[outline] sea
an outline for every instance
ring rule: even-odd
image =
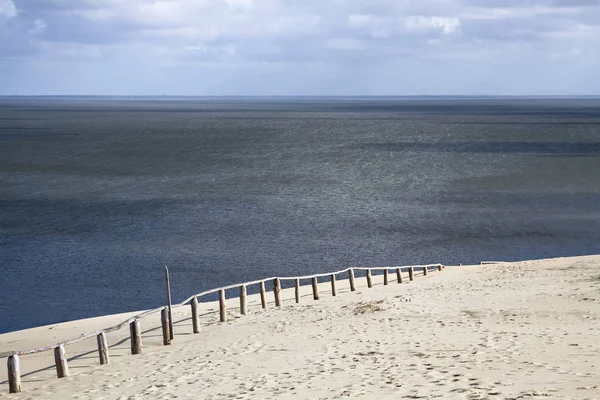
[[[183,98],[165,97],[0,97],[0,333],[69,320],[157,307],[166,303],[164,266],[169,266],[174,303],[207,289],[267,277],[330,272],[348,267],[389,266],[435,263],[450,265],[600,254],[600,98],[532,97],[262,97]]]

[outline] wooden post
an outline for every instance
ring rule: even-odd
[[[243,286],[240,286],[240,312],[243,316],[247,314],[247,289],[245,285],[241,285]]]
[[[165,267],[166,281],[167,291],[168,309],[169,325],[170,339],[172,340],[174,337],[174,331],[172,313],[171,292],[170,287],[170,283],[168,267],[166,265]]]
[[[399,284],[402,283],[402,279],[401,268],[397,267],[399,268],[396,268],[397,281]]]
[[[58,378],[64,378],[69,376],[69,370],[67,358],[65,350],[63,345],[60,345],[54,349],[54,355],[57,374]]]
[[[219,297],[220,317],[220,322],[226,322],[227,319],[226,314],[225,295],[225,291],[226,290],[222,289],[219,292]]]
[[[102,365],[109,364],[110,362],[108,349],[108,345],[105,333],[101,331],[101,333],[97,335],[97,340],[99,356],[100,364]]]
[[[277,278],[275,278],[274,281],[274,287],[273,289],[275,301],[275,305],[278,307],[282,306],[281,305],[281,287],[280,280]]]
[[[134,355],[138,354],[142,354],[142,340],[140,323],[139,319],[135,319],[134,321],[130,323],[130,327],[131,349],[131,353]]]
[[[312,279],[312,283],[313,295],[314,300],[319,300],[318,282],[317,277],[313,277]]]
[[[349,272],[349,278],[350,288],[352,292],[355,291],[356,291],[355,282],[355,278],[353,269],[350,269]]]
[[[198,300],[196,296],[195,295],[192,299],[191,304],[192,321],[193,327],[193,333],[195,334],[200,333],[199,315],[198,308]]]
[[[332,296],[337,296],[336,285],[336,281],[335,274],[333,274],[332,273],[331,278]]]
[[[368,269],[366,275],[367,284],[368,288],[372,288],[372,276],[371,269]]]
[[[299,303],[300,301],[300,281],[301,280],[297,279],[295,281],[295,299],[296,303]]]
[[[166,307],[161,310],[161,321],[163,340],[163,345],[169,345],[171,344],[171,340],[169,322],[168,307]]]
[[[414,269],[413,267],[409,267],[408,271],[409,273],[409,280],[412,281],[414,280]]]
[[[439,266],[438,264],[438,271],[440,271],[441,272],[443,268],[444,267],[440,264]]]
[[[21,379],[19,359],[18,355],[14,354],[8,358],[7,366],[8,372],[9,389],[9,393],[17,393],[21,392]]]
[[[266,309],[267,307],[266,293],[265,289],[265,285],[264,281],[262,282],[260,282],[260,290],[261,304],[263,309]]]
[[[429,267],[425,266],[423,268],[423,275],[426,276],[428,275],[428,268]]]
[[[388,285],[389,281],[388,283],[388,270],[387,267],[384,271],[384,285]]]

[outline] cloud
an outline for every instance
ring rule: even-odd
[[[449,34],[455,31],[460,25],[460,20],[455,17],[451,17],[431,16],[427,17],[421,16],[412,16],[405,19],[406,26],[410,30],[420,31],[434,29],[439,29],[444,34]]]
[[[28,15],[51,23],[55,27],[46,31],[47,40],[102,44],[140,42],[151,45],[168,41],[173,44],[191,45],[195,42],[227,41],[252,39],[267,44],[287,38],[318,38],[324,42],[338,38],[361,40],[364,35],[372,38],[405,37],[412,35],[417,41],[424,36],[449,35],[467,29],[459,35],[465,40],[513,37],[521,37],[521,32],[543,28],[545,32],[572,30],[576,25],[597,26],[600,6],[588,0],[579,2],[494,0],[484,3],[473,0],[376,1],[358,0],[324,2],[315,0],[296,2],[281,0],[126,0],[30,0],[22,6]]]
[[[30,34],[36,35],[41,33],[45,30],[47,26],[46,22],[42,19],[37,19],[33,21],[33,25],[32,27],[29,31]]]
[[[290,76],[298,82],[303,70],[317,80],[336,82],[345,77],[348,81],[343,87],[358,86],[357,80],[362,78],[361,87],[402,92],[407,88],[428,93],[435,91],[488,91],[489,87],[480,87],[484,75],[495,71],[502,76],[517,74],[531,92],[545,88],[534,69],[547,68],[550,74],[578,73],[581,89],[592,90],[597,87],[582,81],[593,79],[592,75],[581,75],[582,60],[588,63],[590,70],[598,66],[596,49],[600,47],[600,3],[595,0],[366,0],[57,0],[0,0],[0,77],[0,85],[15,91],[34,91],[34,81],[22,74],[43,74],[44,69],[55,71],[58,81],[68,79],[70,69],[79,69],[83,78],[89,70],[108,81],[100,87],[138,90],[124,81],[128,75],[136,81],[147,75],[162,74],[163,80],[150,79],[145,87],[169,92],[169,84],[202,94],[219,87],[226,91],[237,90],[231,83],[249,71],[264,78],[254,80],[255,87],[266,92],[282,89],[274,76]],[[419,76],[428,70],[433,76],[416,87],[410,75]],[[22,80],[6,78],[8,72],[17,70]],[[332,84],[316,85],[321,89],[339,90]],[[195,85],[178,84],[179,80],[194,79]],[[383,76],[393,80],[394,84],[383,84]],[[83,80],[76,87],[90,87]],[[122,73],[115,76],[111,71],[116,68]],[[480,69],[468,72],[476,63]],[[209,79],[200,80],[198,71]]]
[[[0,18],[12,18],[17,16],[17,10],[13,0],[0,0]]]

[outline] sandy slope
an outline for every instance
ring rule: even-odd
[[[338,281],[338,297],[331,297],[328,284],[321,284],[321,300],[313,301],[309,286],[305,286],[300,306],[288,299],[279,310],[272,305],[264,312],[255,297],[251,298],[249,316],[239,317],[236,299],[229,301],[230,323],[220,324],[213,304],[204,306],[202,334],[192,335],[188,307],[176,311],[176,336],[172,346],[162,347],[158,315],[143,321],[144,355],[130,356],[126,330],[110,334],[111,365],[98,366],[94,339],[68,348],[72,376],[66,379],[56,380],[51,353],[22,357],[23,394],[9,396],[6,381],[0,385],[0,398],[91,399],[228,399],[267,399],[292,398],[297,399],[371,398],[516,399],[521,398],[600,399],[600,257],[596,256],[484,266],[450,267],[426,277],[419,276],[415,282],[383,286],[381,276],[374,277],[377,286],[368,290],[362,277],[357,293],[349,293],[346,281]],[[26,348],[51,342],[125,319],[123,315],[69,323],[0,335],[0,349]],[[3,359],[0,373],[6,378],[6,367]]]

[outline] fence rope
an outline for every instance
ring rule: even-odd
[[[309,279],[323,277],[328,277],[345,273],[351,270],[358,271],[381,271],[400,268],[406,270],[411,267],[416,268],[435,267],[442,266],[442,264],[429,264],[425,265],[403,266],[375,267],[371,268],[361,267],[353,267],[344,269],[339,271],[312,275],[289,277],[273,277],[257,280],[229,285],[201,292],[191,296],[179,303],[171,305],[173,308],[185,306],[195,298],[202,297],[211,294],[217,293],[223,290],[238,288],[243,285],[248,286],[278,279],[281,281],[291,281]],[[89,333],[83,334],[77,337],[58,343],[34,349],[14,351],[8,351],[0,353],[0,358],[7,358],[14,355],[18,356],[38,353],[55,349],[59,347],[73,344],[95,337],[100,334],[119,330],[137,320],[159,312],[164,309],[164,305],[156,308],[139,313],[116,325]]]

